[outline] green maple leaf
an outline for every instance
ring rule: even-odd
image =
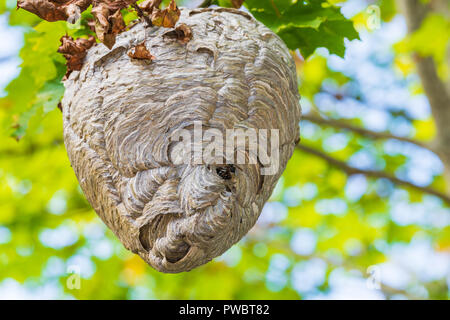
[[[260,21],[270,28],[282,38],[291,50],[299,49],[302,54],[305,58],[309,57],[318,47],[326,47],[330,52],[343,57],[345,53],[344,38],[351,40],[359,38],[358,34],[355,29],[352,22],[343,16],[338,7],[330,5],[327,1],[321,0],[300,1],[284,0],[248,0],[244,3],[251,13]]]

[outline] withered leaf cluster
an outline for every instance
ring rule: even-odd
[[[136,2],[136,0],[18,0],[17,7],[33,13],[45,20],[52,22],[60,20],[64,20],[74,24],[80,17],[82,12],[92,5],[92,13],[95,18],[95,23],[94,27],[96,35],[100,41],[110,48],[114,45],[116,35],[125,29],[125,24],[120,10],[126,8],[130,5]]]
[[[88,21],[89,28],[94,31],[98,39],[106,46],[111,49],[115,43],[117,34],[127,29],[123,18],[121,10],[131,6],[138,11],[139,16],[155,26],[160,26],[168,28],[174,28],[180,16],[181,12],[177,6],[175,0],[171,0],[169,6],[163,10],[159,8],[163,0],[146,0],[139,7],[136,3],[137,0],[18,0],[17,7],[21,8],[37,15],[41,18],[50,22],[62,20],[74,23],[80,18],[82,13],[92,4],[92,13],[94,17],[94,21]],[[68,69],[65,78],[74,70],[80,70],[88,48],[95,44],[95,38],[91,37],[88,39],[79,39],[75,40],[68,36],[63,36],[58,51],[66,57]],[[193,37],[190,28],[185,25],[180,25],[169,35],[185,44]],[[140,44],[134,48],[129,55],[135,59],[140,59],[153,60],[154,58],[146,48],[144,44]]]
[[[148,50],[145,45],[145,42],[142,42],[133,48],[128,52],[128,56],[133,59],[148,60],[150,61],[155,59],[155,58]]]
[[[81,12],[87,9],[92,2],[92,0],[53,0],[55,1],[47,0],[18,0],[17,7],[28,11],[37,15],[41,18],[48,21],[52,22],[61,20],[65,20],[74,23],[80,16]]]
[[[87,39],[81,38],[75,40],[71,37],[66,35],[60,39],[61,43],[60,47],[58,48],[58,52],[63,54],[67,61],[67,71],[65,75],[63,80],[67,79],[71,72],[75,70],[79,71],[82,68],[83,60],[87,53],[87,50],[96,43],[95,37],[91,36]]]
[[[126,27],[121,11],[133,4],[136,8],[136,0],[18,0],[17,7],[21,8],[37,15],[41,18],[51,22],[60,20],[64,20],[73,23],[80,18],[82,12],[85,11],[92,3],[92,13],[96,20],[91,24],[99,40],[111,49],[115,42],[116,35],[124,30]],[[174,0],[172,0],[167,8],[163,10],[158,9],[163,0],[148,0],[143,2],[139,8],[149,16],[153,25],[169,28],[173,28],[178,20],[181,13]]]

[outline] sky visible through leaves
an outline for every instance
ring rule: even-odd
[[[398,299],[449,299],[450,290],[450,209],[441,198],[391,183],[388,179],[375,179],[362,174],[349,175],[313,154],[297,150],[255,226],[245,238],[213,262],[187,273],[169,275],[156,272],[135,255],[126,250],[91,209],[80,189],[67,157],[62,138],[62,117],[57,105],[64,92],[60,80],[66,72],[65,59],[57,52],[60,37],[66,33],[75,38],[89,34],[87,23],[79,29],[69,29],[64,21],[46,22],[23,10],[15,11],[16,1],[0,0],[0,119],[2,125],[0,149],[0,298],[113,299],[317,299],[339,298]],[[303,114],[341,120],[377,132],[387,132],[426,143],[432,140],[436,133],[427,98],[423,91],[410,52],[419,49],[436,60],[442,78],[449,74],[442,53],[448,43],[448,34],[430,46],[426,39],[432,30],[448,30],[448,20],[437,14],[429,17],[415,36],[408,36],[404,17],[397,13],[392,1],[327,1],[340,7],[295,6],[292,1],[274,0],[276,11],[269,0],[248,0],[243,8],[278,33],[292,50],[296,59]],[[442,163],[433,152],[413,144],[393,139],[370,139],[351,131],[303,120],[301,124],[302,143],[362,170],[381,170],[419,186],[445,190]],[[369,24],[368,6],[374,4],[381,9],[381,22],[378,28]],[[71,289],[67,281],[74,274],[80,272],[80,289]],[[176,1],[181,6],[195,7],[203,1]],[[122,13],[126,22],[136,19],[135,13]],[[92,17],[87,11],[81,22]]]

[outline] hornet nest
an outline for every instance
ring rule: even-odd
[[[184,24],[192,30],[191,39],[186,43],[167,36],[167,29],[147,26],[140,22],[127,31],[119,34],[112,51],[101,45],[94,45],[88,52],[81,70],[72,72],[65,82],[66,91],[62,103],[64,123],[64,138],[70,161],[87,199],[101,218],[120,240],[126,248],[139,255],[152,267],[162,272],[173,273],[191,270],[222,254],[240,239],[253,227],[284,169],[299,139],[300,108],[295,65],[288,49],[279,37],[247,13],[233,9],[216,8],[192,10],[183,9],[177,25]],[[200,121],[205,128],[213,128],[223,132],[229,128],[279,129],[279,163],[275,174],[261,175],[262,159],[250,164],[179,163],[180,157],[186,159],[185,155],[172,157],[175,145],[169,136],[182,129],[194,131],[194,121]],[[151,53],[152,61],[133,59],[129,52],[143,43]],[[249,150],[244,150],[245,156],[250,159]]]

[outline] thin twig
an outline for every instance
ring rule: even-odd
[[[437,153],[432,146],[428,145],[424,143],[410,138],[398,136],[387,132],[377,132],[349,124],[340,120],[330,119],[325,118],[308,114],[302,115],[302,119],[319,124],[327,125],[333,127],[347,130],[352,131],[364,136],[376,139],[393,139],[401,141],[410,143],[415,145],[429,150],[435,153]]]
[[[137,12],[139,17],[145,20],[145,21],[149,27],[152,27],[153,25],[152,21],[150,19],[147,15],[145,15],[141,8],[135,3],[132,5],[134,9],[136,9]]]
[[[430,194],[438,197],[450,204],[450,196],[434,189],[429,187],[423,187],[412,183],[405,180],[400,179],[390,174],[383,171],[373,170],[366,170],[353,167],[349,165],[345,162],[337,159],[321,151],[302,144],[298,144],[296,148],[305,152],[312,154],[325,160],[331,165],[344,171],[349,175],[358,174],[362,174],[369,177],[378,178],[382,178],[387,179],[396,184],[406,186],[422,192]]]

